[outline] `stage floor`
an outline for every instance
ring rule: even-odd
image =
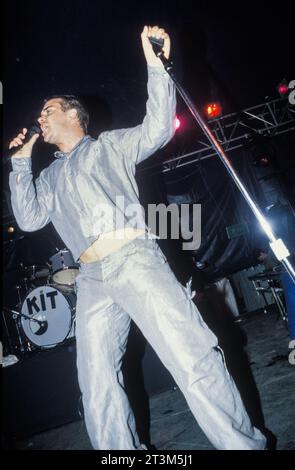
[[[241,332],[237,335],[223,337],[225,356],[240,356],[239,360],[232,362],[227,359],[228,366],[236,381],[252,420],[259,426],[263,426],[263,415],[265,420],[265,427],[269,430],[270,442],[274,442],[272,433],[277,437],[277,450],[295,450],[295,365],[290,364],[288,360],[290,351],[288,332],[283,322],[276,312],[270,312],[266,314],[260,312],[241,317],[242,321],[235,323],[235,330]],[[149,397],[150,413],[150,424],[149,433],[151,445],[158,450],[212,450],[212,446],[203,433],[194,419],[180,391],[172,384],[168,390]],[[84,421],[82,419],[18,440],[12,440],[8,447],[15,449],[40,450],[90,450],[91,446],[85,428]],[[259,393],[255,389],[255,382]]]

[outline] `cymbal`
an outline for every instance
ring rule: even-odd
[[[50,270],[48,266],[42,265],[37,265],[25,266],[21,263],[19,266],[4,270],[9,275],[16,275],[21,278],[25,279],[30,280],[40,279],[48,277],[50,274]]]
[[[7,269],[6,267],[5,271],[7,273],[22,273],[25,267],[23,267],[25,266],[21,263],[16,266],[14,264],[14,266]]]
[[[25,267],[24,268],[22,272],[24,276],[28,277],[28,279],[37,279],[49,276],[50,272],[49,267],[41,265],[34,265]]]

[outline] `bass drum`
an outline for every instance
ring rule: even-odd
[[[69,338],[74,336],[75,311],[76,301],[76,295],[73,293],[66,293],[62,292],[54,286],[47,285],[38,287],[28,293],[22,305],[21,312],[21,323],[23,331],[30,343],[42,348],[52,348]]]

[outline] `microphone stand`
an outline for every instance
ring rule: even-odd
[[[44,321],[38,320],[34,318],[32,318],[27,315],[12,309],[9,309],[5,307],[3,307],[3,310],[13,313],[14,315],[19,317],[23,317],[28,320],[38,323],[41,327],[44,323]]]
[[[223,149],[205,122],[193,103],[193,101],[175,76],[173,69],[173,63],[165,58],[161,46],[150,38],[152,44],[156,55],[161,60],[166,71],[174,82],[177,90],[189,109],[192,115],[197,122],[215,150],[218,156],[254,214],[268,238],[270,246],[276,257],[283,265],[295,284],[295,270],[289,258],[290,254],[289,250],[281,239],[277,239],[272,230],[270,225],[240,179]]]

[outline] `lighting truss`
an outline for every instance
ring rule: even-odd
[[[236,149],[243,147],[250,138],[257,135],[270,137],[295,130],[295,106],[290,104],[286,98],[279,98],[244,110],[236,113],[233,113],[208,121],[207,125],[225,152],[228,153]],[[216,153],[212,145],[202,140],[197,140],[195,144],[196,149],[188,153],[185,153],[151,165],[144,167],[144,170],[155,169],[155,173],[161,172],[164,173],[214,156]]]

